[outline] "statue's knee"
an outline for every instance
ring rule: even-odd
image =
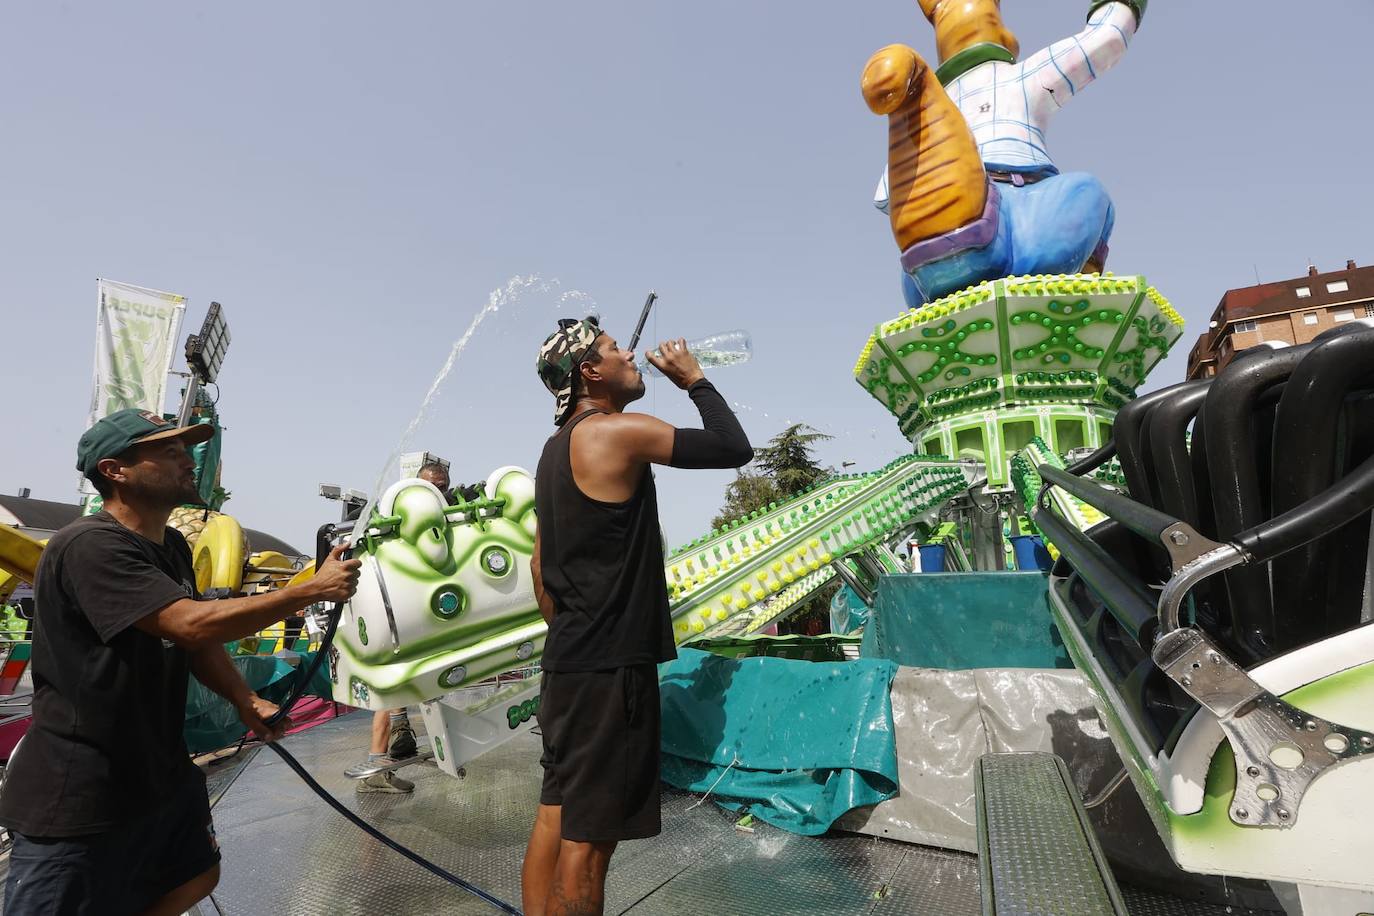
[[[1096,176],[1082,171],[1062,174],[1048,180],[1058,185],[1056,195],[1059,199],[1055,209],[1075,214],[1077,223],[1095,223],[1099,231],[1109,227],[1114,218],[1114,209],[1106,188]]]

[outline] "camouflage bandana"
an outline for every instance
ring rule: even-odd
[[[602,332],[596,319],[589,317],[581,320],[560,318],[558,329],[546,338],[540,350],[536,365],[537,371],[544,386],[556,396],[555,425],[560,426],[566,421],[573,404],[574,381],[580,366]]]

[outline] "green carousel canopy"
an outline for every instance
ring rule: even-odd
[[[1142,276],[1117,277],[1109,273],[1012,277],[980,283],[903,313],[875,328],[854,369],[855,379],[896,417],[903,435],[915,440],[928,425],[962,416],[1009,408],[1054,405],[1100,408],[1112,414],[1133,397],[1139,384],[1182,335],[1183,319]]]

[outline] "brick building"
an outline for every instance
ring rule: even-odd
[[[1225,293],[1211,317],[1209,327],[1198,339],[1189,354],[1187,377],[1193,379],[1213,376],[1230,362],[1236,352],[1270,341],[1291,345],[1305,343],[1323,331],[1359,319],[1374,319],[1374,267],[1359,267],[1350,259],[1343,270],[1321,273],[1313,265],[1304,277],[1229,290]]]

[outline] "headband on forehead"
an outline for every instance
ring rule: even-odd
[[[559,319],[558,329],[548,336],[541,347],[537,361],[536,369],[543,384],[556,397],[555,425],[562,425],[572,407],[574,385],[578,368],[602,332],[596,317],[590,316],[584,319]]]

